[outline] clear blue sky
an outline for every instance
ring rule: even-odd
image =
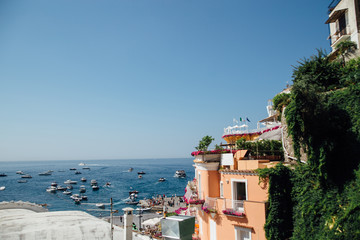
[[[150,158],[188,157],[203,136],[210,135],[215,138],[215,143],[221,143],[224,128],[232,124],[233,118],[248,117],[256,128],[256,122],[266,117],[266,102],[291,83],[292,65],[296,65],[299,59],[311,56],[319,47],[329,51],[328,28],[326,24],[328,1],[299,0],[255,1],[221,0],[0,0],[0,161],[38,160]]]

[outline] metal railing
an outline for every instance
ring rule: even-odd
[[[224,204],[224,209],[231,209],[237,212],[244,212],[244,200],[237,200],[229,199],[225,199]]]
[[[216,208],[216,202],[217,198],[207,197],[206,197],[205,201],[204,206],[215,210]]]
[[[334,34],[330,36],[331,41],[331,45],[332,45],[337,41],[343,36],[346,35],[350,35],[349,27],[348,26],[344,28],[343,29],[338,31]]]

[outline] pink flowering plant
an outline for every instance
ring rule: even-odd
[[[185,207],[181,207],[176,210],[175,211],[176,214],[180,215],[181,212],[186,210],[189,208]]]
[[[206,201],[204,200],[199,200],[201,199],[193,200],[195,199],[191,199],[187,202],[190,204],[196,205],[200,205],[204,203]]]
[[[195,151],[190,154],[193,156],[203,155],[210,154],[214,154],[229,153],[233,153],[233,154],[238,150],[222,149],[216,149],[218,150],[202,151]]]
[[[211,208],[207,206],[202,206],[202,210],[207,213],[216,213],[216,210],[213,208]]]
[[[222,211],[225,215],[228,215],[240,217],[245,217],[245,213],[241,212],[238,212],[233,209],[226,209]]]

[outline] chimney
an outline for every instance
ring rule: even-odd
[[[124,212],[124,235],[123,239],[126,240],[132,240],[132,232],[133,214],[133,208],[127,207],[122,209]]]

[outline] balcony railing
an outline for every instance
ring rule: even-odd
[[[225,199],[225,204],[224,209],[229,209],[233,210],[237,212],[244,212],[244,202],[245,201],[241,200]]]
[[[216,202],[217,198],[207,197],[206,197],[204,205],[205,206],[212,209],[216,209]]]
[[[334,45],[338,42],[342,42],[340,41],[338,41],[342,38],[344,38],[344,36],[350,36],[350,32],[349,27],[347,27],[343,29],[336,32],[332,35],[330,36],[331,42],[332,47]]]

